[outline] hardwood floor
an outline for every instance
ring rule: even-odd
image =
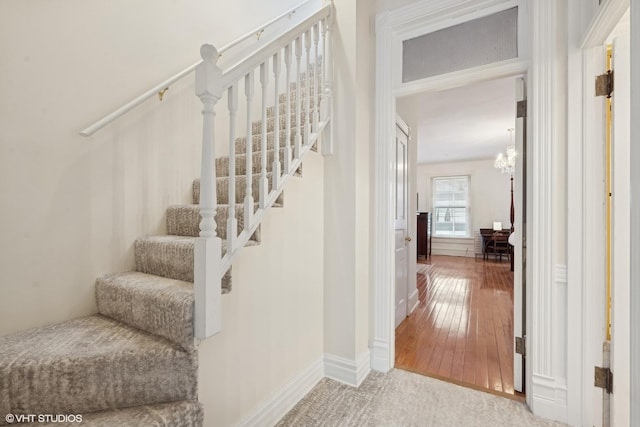
[[[457,257],[435,256],[418,264],[419,306],[396,328],[396,367],[502,394],[513,395],[513,276],[508,262]]]

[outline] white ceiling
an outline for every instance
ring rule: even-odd
[[[515,92],[515,76],[484,82],[439,92],[432,92],[413,96],[399,101],[399,107],[403,106],[414,109],[411,114],[415,114],[417,124],[418,152],[418,163],[439,163],[494,158],[500,152],[504,151],[509,142],[509,134],[506,129],[515,127],[515,113],[516,109]]]

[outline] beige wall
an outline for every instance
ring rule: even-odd
[[[369,4],[365,1],[350,0],[335,2],[337,21],[334,44],[335,78],[335,155],[326,159],[325,170],[325,352],[354,361],[367,352],[369,329],[369,294],[370,254],[369,249],[370,190],[369,186],[370,120],[372,77],[371,70],[368,64],[371,53],[365,40],[370,37],[369,16]]]
[[[217,335],[202,342],[199,351],[199,399],[205,406],[205,426],[234,426],[253,413],[291,380],[319,359],[323,353],[323,241],[324,229],[321,217],[323,209],[323,157],[311,152],[303,161],[303,178],[290,178],[285,189],[284,207],[270,209],[262,226],[262,245],[246,248],[233,264],[233,291],[222,298],[222,331]]]

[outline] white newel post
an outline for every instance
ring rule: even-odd
[[[194,315],[194,333],[196,338],[202,339],[213,335],[220,331],[221,325],[221,239],[217,237],[215,217],[217,204],[216,198],[215,171],[215,151],[214,128],[215,106],[222,94],[222,73],[215,63],[219,53],[216,48],[210,45],[204,45],[200,48],[203,61],[196,69],[196,94],[203,104],[203,136],[200,189],[200,236],[195,240],[194,255],[194,296],[195,300]]]
[[[333,88],[332,38],[332,31],[334,11],[325,19],[324,38],[323,42],[325,55],[323,59],[324,73],[324,82],[323,95],[321,99],[321,120],[327,123],[324,132],[321,151],[324,156],[333,155],[333,102],[332,98]]]

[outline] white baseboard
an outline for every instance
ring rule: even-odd
[[[322,357],[313,363],[306,369],[290,381],[281,389],[277,392],[263,405],[253,414],[249,416],[239,423],[237,427],[246,427],[274,425],[296,405],[324,376],[324,358]]]
[[[419,294],[418,289],[414,289],[414,292],[409,296],[408,301],[408,305],[410,308],[408,312],[408,315],[412,313],[418,305],[419,303]]]
[[[567,391],[566,381],[534,374],[532,378],[531,397],[531,408],[533,413],[538,416],[545,418],[563,422],[567,422],[568,418]]]
[[[371,358],[370,363],[371,369],[376,371],[385,373],[392,369],[393,366],[390,359],[389,354],[390,354],[389,343],[379,339],[375,339],[371,345],[370,354]]]
[[[368,349],[360,355],[356,361],[329,354],[325,354],[324,358],[325,376],[348,385],[356,387],[359,386],[371,370],[370,359],[370,353]]]

